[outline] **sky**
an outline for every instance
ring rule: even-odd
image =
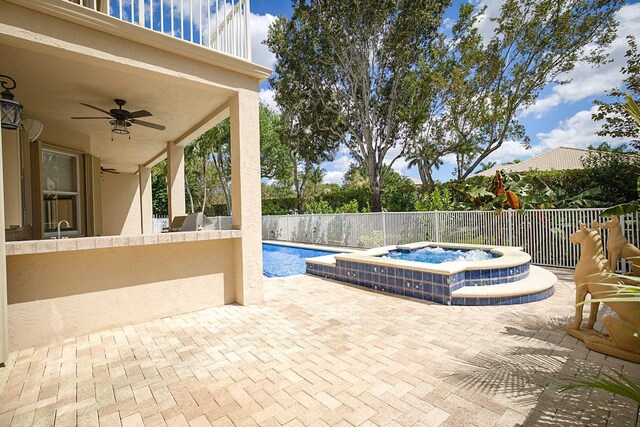
[[[626,3],[617,14],[619,25],[616,39],[608,49],[610,62],[596,69],[584,64],[579,64],[564,78],[573,80],[568,84],[560,86],[552,84],[545,88],[531,107],[518,113],[518,117],[531,141],[531,148],[527,149],[518,141],[506,141],[502,147],[485,160],[502,163],[526,159],[560,146],[583,148],[603,142],[617,143],[596,135],[601,125],[590,118],[595,109],[593,101],[597,99],[606,99],[605,91],[620,85],[622,80],[619,70],[626,63],[624,55],[629,46],[625,39],[628,34],[637,34],[640,27],[640,0],[631,0]],[[292,11],[291,0],[251,0],[251,39],[252,61],[273,69],[276,58],[263,43],[267,36],[269,27],[279,14],[290,18]],[[451,25],[462,1],[468,1],[479,6],[487,5],[486,17],[479,23],[479,31],[488,37],[491,32],[491,23],[487,17],[498,15],[503,0],[454,0],[452,5],[445,15],[444,25]],[[334,161],[321,164],[326,171],[325,182],[340,184],[352,160],[346,147],[341,147]],[[173,3],[169,0],[146,0],[146,4],[153,1],[155,13],[153,26],[160,29],[160,16],[164,16],[165,29],[169,27],[171,20],[167,12]],[[445,164],[433,174],[437,180],[444,181],[453,179],[454,157],[444,157]],[[408,169],[406,160],[398,159],[392,167],[401,174],[418,179],[417,169]],[[277,108],[273,98],[274,94],[267,81],[260,86],[260,98],[271,106]],[[123,19],[131,21],[130,10],[134,10],[135,17],[139,14],[135,5],[131,0],[121,0],[123,4]],[[199,31],[195,27],[193,37],[189,33],[186,25],[184,35],[179,34],[180,29],[175,30],[177,37],[198,39]],[[119,0],[111,0],[111,14],[119,15]],[[399,152],[398,148],[390,153],[391,158]],[[147,12],[146,21],[150,26],[150,18]],[[159,13],[161,3],[165,13]]]
[[[582,148],[603,142],[614,142],[607,138],[598,137],[596,133],[601,125],[591,120],[591,115],[595,110],[593,101],[597,99],[606,99],[605,91],[621,84],[622,77],[619,70],[625,63],[624,55],[628,47],[625,38],[628,34],[637,34],[640,27],[640,0],[628,1],[616,15],[620,23],[616,39],[608,50],[612,62],[595,69],[580,63],[567,77],[572,79],[571,83],[562,86],[550,85],[543,90],[535,104],[525,111],[521,111],[518,116],[531,140],[531,148],[527,150],[519,141],[508,141],[496,152],[486,160],[504,163],[517,159],[522,160],[560,146]],[[277,15],[291,16],[291,5],[289,0],[251,0],[252,57],[253,61],[272,68],[276,59],[261,42],[266,38],[269,26],[275,19]],[[327,162],[321,165],[327,172],[324,181],[339,184],[351,161],[348,150],[343,146],[333,162]],[[453,158],[445,158],[445,164],[434,175],[439,181],[446,181],[453,178]],[[418,178],[417,170],[407,168],[406,161],[398,160],[394,165],[394,169],[408,177]],[[274,107],[273,92],[266,81],[261,87],[260,93],[261,99]],[[491,0],[484,0],[488,7],[487,15],[491,16],[499,11],[501,1]],[[462,0],[456,0],[444,18],[452,19]],[[489,20],[480,23],[481,31],[490,32]],[[484,1],[471,0],[476,4]]]

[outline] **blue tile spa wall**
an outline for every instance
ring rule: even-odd
[[[459,297],[453,297],[451,301],[451,305],[478,306],[483,306],[508,305],[521,304],[539,301],[548,298],[554,294],[555,288],[553,287],[537,293],[517,296],[493,297],[490,298],[486,297],[467,297],[463,298]]]
[[[452,304],[452,292],[464,286],[481,286],[512,282],[526,277],[529,273],[529,264],[502,269],[474,270],[447,275],[435,273],[418,271],[401,268],[337,260],[335,266],[318,264],[307,262],[307,273],[379,291],[421,299],[448,305]]]

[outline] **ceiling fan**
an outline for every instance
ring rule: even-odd
[[[112,133],[119,134],[129,134],[130,132],[129,128],[134,124],[162,131],[166,128],[165,126],[145,121],[139,120],[139,118],[152,116],[152,114],[146,110],[140,110],[132,112],[123,109],[123,107],[126,103],[126,101],[122,99],[116,99],[113,101],[117,104],[118,108],[114,108],[108,111],[86,103],[80,103],[80,104],[106,114],[108,116],[92,117],[70,117],[73,119],[107,119],[112,127]]]
[[[112,168],[100,167],[101,172],[104,173],[119,174],[121,173],[114,168]]]

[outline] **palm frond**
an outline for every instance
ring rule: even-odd
[[[604,378],[591,375],[583,379],[565,378],[566,381],[572,381],[568,384],[563,386],[558,391],[565,392],[572,389],[583,388],[594,388],[604,390],[630,399],[640,404],[640,385],[616,370],[612,369],[617,377],[606,373],[601,374]]]

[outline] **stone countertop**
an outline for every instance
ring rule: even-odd
[[[241,230],[218,230],[212,231],[205,230],[199,231],[123,236],[108,236],[61,239],[34,240],[13,242],[6,242],[6,256],[85,250],[152,245],[178,243],[198,241],[230,239],[241,238]]]

